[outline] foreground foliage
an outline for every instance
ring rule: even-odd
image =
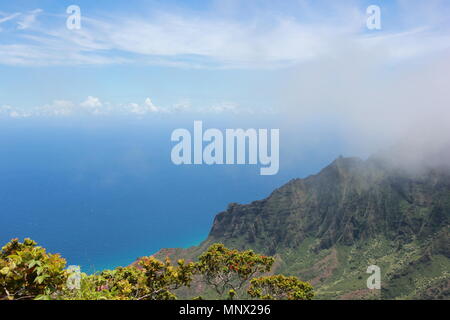
[[[251,284],[248,290],[249,295],[254,298],[273,300],[311,300],[314,295],[312,286],[308,283],[304,282],[293,276],[289,277],[282,275],[276,275],[272,276],[251,279]]]
[[[30,299],[41,298],[52,295],[64,288],[67,278],[67,273],[64,269],[66,261],[57,254],[48,254],[44,248],[37,246],[36,242],[26,238],[22,244],[16,239],[14,239],[4,246],[0,252],[0,299]]]
[[[228,297],[233,298],[238,291],[254,276],[259,273],[269,272],[274,262],[274,258],[256,254],[252,250],[242,251],[228,249],[222,244],[213,244],[209,249],[200,256],[196,267],[199,273],[202,275],[205,282],[213,287],[216,292],[221,296],[228,291]]]
[[[199,279],[212,287],[223,298],[239,298],[239,294],[247,289],[249,297],[260,299],[312,299],[313,291],[311,286],[295,277],[273,276],[263,276],[263,274],[269,272],[274,262],[274,258],[257,254],[251,250],[241,251],[228,249],[222,244],[213,244],[199,258],[197,262],[187,262],[181,259],[174,264],[167,257],[164,262],[152,256],[140,258],[134,265],[104,271],[91,275],[76,273],[70,269],[65,269],[66,261],[57,254],[50,254],[31,239],[25,239],[22,244],[18,239],[14,239],[4,246],[0,252],[0,300],[32,299],[91,300],[171,300],[177,298],[175,291],[180,288],[190,286],[194,278]]]

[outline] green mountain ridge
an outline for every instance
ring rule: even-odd
[[[227,210],[217,215],[207,239],[198,246],[187,249],[164,249],[157,253],[157,257],[168,256],[195,260],[199,253],[212,243],[219,242],[236,249],[252,249],[278,258],[273,272],[296,276],[313,284],[318,299],[448,299],[450,295],[450,247],[449,238],[450,204],[450,172],[445,168],[426,168],[422,170],[411,170],[401,169],[381,157],[372,157],[367,160],[340,157],[317,174],[303,179],[294,179],[276,190],[267,198],[247,204],[230,204]],[[366,281],[369,276],[366,272],[368,265],[378,265],[381,269],[381,290],[368,290]],[[201,292],[202,288],[194,285],[191,290]]]

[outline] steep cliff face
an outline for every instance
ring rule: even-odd
[[[251,248],[277,257],[276,272],[295,275],[313,283],[320,298],[450,298],[450,250],[449,235],[450,213],[450,171],[438,168],[415,170],[401,169],[380,158],[373,157],[365,161],[357,158],[339,158],[319,173],[304,179],[295,179],[273,192],[268,198],[245,205],[231,203],[226,211],[218,214],[208,237],[199,247],[178,251],[176,255],[193,258],[211,243],[221,242],[230,247],[242,249]],[[368,266],[374,264],[380,266],[383,275],[381,292],[368,290],[366,284]]]
[[[382,236],[389,240],[409,241],[415,238],[426,238],[449,223],[450,209],[450,178],[446,173],[431,170],[422,174],[399,173],[381,161],[373,159],[365,161],[355,158],[339,158],[316,175],[303,179],[295,179],[275,191],[266,199],[246,205],[231,204],[228,210],[217,215],[210,233],[210,238],[245,246],[251,245],[272,255],[282,248],[294,248],[300,245],[304,239],[310,237],[321,240],[316,249],[327,249],[336,244],[352,245],[360,241]]]

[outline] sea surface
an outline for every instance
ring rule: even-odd
[[[266,197],[275,189],[291,179],[315,173],[339,155],[344,148],[335,133],[313,125],[305,129],[304,136],[284,136],[281,128],[280,172],[274,176],[259,176],[259,165],[174,166],[170,158],[170,151],[174,144],[169,140],[172,130],[183,127],[192,130],[193,119],[170,120],[163,118],[155,119],[59,120],[0,119],[0,242],[2,246],[11,239],[30,237],[53,253],[60,253],[70,265],[80,265],[85,272],[92,273],[103,269],[129,265],[138,257],[152,254],[162,248],[194,246],[206,238],[215,215],[224,210],[230,202],[246,203]],[[222,128],[249,127],[274,128],[274,118],[270,123],[258,122],[241,123],[237,119],[204,121],[204,126]]]

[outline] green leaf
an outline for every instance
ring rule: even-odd
[[[1,274],[6,275],[9,273],[10,269],[7,267],[5,267],[1,269],[0,272]]]
[[[36,277],[34,281],[38,283],[38,284],[42,284],[45,279],[49,277],[49,275],[43,274],[45,275],[41,275],[37,277]]]

